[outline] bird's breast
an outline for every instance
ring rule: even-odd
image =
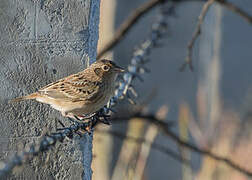
[[[79,115],[88,114],[93,113],[99,110],[104,106],[105,106],[110,99],[114,94],[115,87],[114,84],[116,83],[112,82],[106,82],[102,84],[98,91],[98,92],[88,99],[88,101],[82,103],[84,104],[81,107],[75,108],[68,112],[70,112]]]

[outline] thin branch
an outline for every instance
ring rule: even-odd
[[[196,27],[196,29],[193,35],[191,40],[189,42],[187,48],[187,56],[185,60],[185,61],[180,68],[180,71],[184,71],[187,65],[189,65],[190,70],[193,71],[192,56],[192,52],[195,42],[199,36],[201,32],[201,26],[208,11],[210,7],[215,1],[216,0],[208,0],[203,6],[202,10],[198,18],[198,23]]]
[[[190,70],[193,71],[192,57],[192,53],[195,42],[201,33],[201,26],[204,21],[204,19],[210,7],[214,2],[218,2],[221,5],[225,7],[231,11],[237,14],[247,21],[250,25],[252,22],[252,16],[250,15],[246,12],[230,2],[228,2],[225,0],[208,0],[203,6],[203,7],[198,19],[198,25],[197,23],[196,29],[193,35],[191,40],[189,42],[187,48],[187,56],[185,60],[185,61],[180,68],[180,71],[184,71],[187,65],[189,65]]]
[[[128,17],[126,21],[123,22],[123,23],[118,29],[115,34],[113,39],[98,53],[97,58],[97,59],[101,58],[104,54],[118,44],[119,42],[130,29],[141,17],[151,9],[161,2],[161,0],[152,0],[148,2],[139,7]]]
[[[99,59],[107,52],[114,48],[125,36],[132,27],[137,23],[140,18],[146,14],[151,10],[157,6],[155,5],[157,5],[165,2],[169,0],[150,0],[150,1],[145,3],[133,11],[129,16],[120,26],[117,30],[115,34],[113,39],[112,39],[98,52],[97,59]],[[206,0],[171,0],[171,2],[178,3],[182,2],[193,1],[203,2]],[[170,12],[171,14],[173,13],[172,8]]]
[[[246,12],[230,2],[228,2],[225,0],[216,0],[216,2],[221,3],[219,4],[225,7],[231,11],[239,15],[240,16],[249,23],[252,24],[252,16]]]
[[[167,155],[171,157],[175,160],[185,163],[186,165],[190,165],[190,161],[187,161],[189,160],[183,158],[177,153],[168,148],[156,143],[151,142],[146,140],[147,139],[141,138],[137,138],[132,136],[128,136],[122,133],[115,131],[109,130],[108,132],[107,130],[95,129],[95,132],[100,133],[106,134],[110,134],[114,136],[112,137],[120,138],[118,139],[133,141],[140,144],[143,143],[151,146],[151,148],[158,150],[158,151]]]
[[[97,57],[97,59],[99,59],[107,52],[117,45],[124,37],[127,32],[132,28],[134,24],[136,24],[139,19],[148,12],[155,7],[160,3],[164,2],[166,0],[150,0],[150,1],[145,3],[139,7],[135,9],[133,13],[122,23],[116,32],[113,39],[110,41],[108,43],[98,54]]]
[[[168,0],[150,0],[150,1],[142,5],[135,10],[122,24],[118,29],[115,34],[113,39],[106,44],[103,49],[99,52],[98,51],[97,59],[101,58],[104,54],[115,47],[125,36],[132,27],[137,23],[140,18],[154,8],[159,4],[164,2]],[[191,70],[193,70],[192,59],[192,51],[194,44],[196,40],[200,34],[200,27],[209,8],[214,1],[218,2],[218,3],[237,14],[243,18],[249,23],[251,24],[252,22],[252,16],[250,15],[246,12],[230,2],[228,2],[225,0],[208,0],[204,5],[202,9],[202,11],[199,17],[199,21],[192,39],[189,43],[188,46],[188,50],[186,59],[184,64],[180,67],[180,71],[184,71],[185,67],[188,65]],[[173,2],[186,2],[186,0],[171,0]],[[192,1],[205,2],[205,0],[187,0],[188,1]],[[172,10],[169,12],[172,13]]]
[[[146,120],[156,125],[165,135],[169,137],[177,144],[185,147],[200,154],[208,156],[213,159],[218,160],[216,161],[222,162],[240,172],[246,175],[251,177],[252,176],[252,172],[242,167],[228,158],[222,157],[208,150],[204,149],[202,149],[194,145],[183,140],[173,132],[170,129],[170,123],[165,122],[160,120],[153,115],[151,114],[146,115],[139,113],[137,113],[130,116],[122,117],[114,117],[114,122],[119,122],[122,120],[130,120],[133,118],[139,118],[143,120]]]

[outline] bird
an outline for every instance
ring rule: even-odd
[[[28,95],[16,98],[11,100],[11,102],[18,102],[24,100],[35,100],[39,102],[51,105],[51,107],[61,112],[64,117],[82,119],[88,115],[95,113],[105,106],[114,94],[115,89],[116,85],[116,79],[119,73],[123,73],[125,70],[110,60],[102,59],[98,60],[82,71],[78,73],[70,75],[47,85],[38,90],[38,91]]]

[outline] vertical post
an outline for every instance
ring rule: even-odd
[[[222,33],[221,31],[222,27],[222,9],[220,5],[216,4],[211,7],[208,13],[205,18],[204,22],[202,26],[202,35],[200,36],[199,63],[199,84],[202,89],[201,93],[204,93],[205,100],[207,111],[206,117],[204,119],[206,120],[205,125],[209,132],[214,132],[215,127],[219,120],[219,116],[221,112],[221,109],[219,95],[219,87],[221,76],[220,49],[221,45]]]
[[[109,136],[104,136],[104,134],[95,133],[94,136],[93,147],[93,154],[97,157],[93,160],[92,165],[92,167],[94,171],[93,176],[94,179],[98,180],[100,179],[105,180],[109,180],[110,178],[111,163],[113,151],[113,139]],[[100,29],[99,33],[98,50],[103,48],[106,43],[108,43],[110,39],[112,39],[114,35],[114,24],[116,5],[117,1],[115,0],[104,0],[106,1],[101,1],[100,10],[100,23],[99,27]],[[109,51],[111,52],[106,53],[103,57],[107,59],[113,59],[113,51]],[[112,127],[108,126],[104,126],[101,128],[105,128],[108,130]]]
[[[24,148],[26,144],[39,140],[39,137],[46,131],[54,131],[58,124],[58,119],[67,123],[60,113],[54,110],[47,105],[31,101],[27,101],[9,105],[8,101],[12,98],[30,93],[47,84],[70,74],[83,70],[86,58],[95,61],[98,36],[99,10],[99,0],[67,0],[63,1],[37,0],[24,1],[12,0],[2,0],[0,3],[0,64],[0,118],[1,127],[0,134],[0,160],[8,160],[7,157]],[[10,178],[17,179],[79,179],[90,180],[92,176],[91,164],[92,158],[92,136],[87,135],[81,138],[77,137],[72,140],[68,140],[64,143],[56,145],[54,149],[32,160],[29,164],[15,169]]]

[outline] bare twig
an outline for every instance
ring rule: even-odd
[[[142,5],[135,10],[122,24],[118,29],[115,34],[113,39],[106,44],[103,49],[99,52],[98,51],[97,59],[101,58],[104,54],[113,48],[124,38],[126,34],[137,22],[140,18],[154,8],[159,4],[164,2],[168,0],[150,0],[150,1]],[[213,2],[217,2],[221,5],[232,11],[240,16],[245,19],[248,23],[252,24],[252,16],[240,8],[230,2],[228,2],[225,0],[208,0],[204,5],[202,9],[201,13],[199,17],[199,21],[196,28],[196,31],[194,32],[192,40],[189,42],[187,56],[184,64],[180,67],[180,71],[184,71],[185,67],[189,64],[189,68],[193,71],[192,58],[192,49],[196,40],[200,34],[200,27],[204,20],[204,18],[209,8]],[[173,2],[184,2],[187,0],[170,0]],[[190,1],[194,1],[205,2],[205,0],[188,0]],[[171,9],[170,13],[174,12]]]
[[[208,11],[210,7],[214,2],[216,0],[208,0],[203,6],[202,10],[198,18],[198,25],[197,23],[196,29],[193,35],[191,40],[189,42],[187,48],[187,56],[185,61],[180,68],[180,71],[184,71],[187,65],[189,65],[190,70],[193,71],[192,56],[192,52],[195,42],[199,36],[201,32],[201,26]]]
[[[251,24],[252,22],[252,16],[250,15],[246,12],[230,2],[228,2],[225,0],[208,0],[203,6],[202,10],[198,18],[198,23],[196,27],[196,29],[193,35],[191,40],[189,42],[187,48],[187,56],[185,60],[185,61],[180,68],[180,71],[184,71],[187,65],[189,65],[190,70],[193,71],[192,57],[192,53],[195,42],[199,36],[201,32],[201,26],[208,11],[211,5],[215,2],[217,2],[224,7],[237,14],[247,21],[247,22]]]
[[[123,22],[123,23],[118,29],[115,34],[113,39],[98,53],[97,58],[98,59],[108,51],[114,47],[124,36],[135,23],[146,13],[151,9],[157,5],[162,0],[152,0],[148,2],[139,7],[128,17],[126,21]]]
[[[225,0],[216,0],[216,2],[221,3],[219,4],[225,7],[231,11],[239,15],[240,16],[249,23],[252,24],[252,16],[246,12],[230,2],[228,2]]]
[[[170,149],[159,144],[148,141],[146,139],[142,138],[137,138],[132,136],[128,136],[122,133],[115,131],[110,130],[108,131],[106,130],[96,129],[95,132],[106,134],[110,134],[114,136],[112,137],[120,138],[118,139],[133,141],[140,144],[143,143],[151,146],[151,148],[158,150],[158,151],[167,155],[171,157],[175,160],[185,163],[187,165],[191,164],[190,163],[188,160],[184,159],[177,153]]]
[[[169,137],[177,144],[185,147],[200,154],[208,156],[213,159],[218,160],[216,161],[222,162],[236,170],[248,176],[252,176],[252,172],[242,167],[228,158],[222,157],[208,150],[204,149],[202,149],[194,145],[183,140],[173,132],[169,129],[170,123],[165,122],[155,117],[154,115],[150,114],[145,115],[140,113],[137,113],[130,116],[122,117],[114,117],[114,122],[119,122],[122,120],[130,120],[133,118],[137,118],[141,119],[146,120],[156,125],[165,135]]]
[[[122,24],[118,29],[115,34],[113,39],[106,44],[103,49],[99,52],[98,51],[97,59],[101,58],[104,54],[113,48],[124,38],[126,34],[137,22],[140,18],[154,8],[159,4],[164,2],[168,0],[150,0],[150,1],[142,5],[135,10]],[[227,8],[240,16],[245,19],[248,23],[252,24],[252,16],[250,15],[246,12],[230,2],[228,2],[225,0],[208,0],[204,5],[202,9],[201,13],[199,17],[199,21],[196,28],[196,31],[194,32],[192,40],[189,42],[187,56],[184,64],[180,67],[180,71],[183,71],[188,64],[191,70],[193,70],[192,59],[192,51],[194,44],[196,40],[200,34],[200,27],[209,8],[214,1],[218,2],[221,5]],[[170,0],[173,2],[184,2],[187,0]],[[190,1],[194,1],[205,2],[205,0],[188,0]],[[171,9],[170,13],[172,14],[173,11]]]
[[[124,38],[125,34],[129,31],[134,24],[136,24],[139,19],[148,12],[155,7],[160,3],[161,3],[167,0],[150,0],[134,10],[134,11],[120,26],[116,32],[113,39],[110,41],[108,43],[99,53],[98,51],[97,59],[101,58],[103,55],[117,45],[120,41],[120,40]]]

